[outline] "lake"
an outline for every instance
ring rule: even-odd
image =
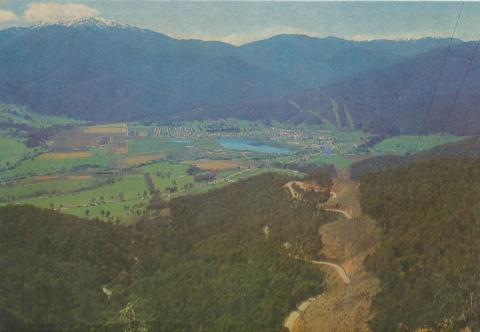
[[[220,144],[226,149],[237,150],[258,152],[263,153],[278,154],[282,154],[290,152],[289,148],[283,147],[270,145],[254,140],[234,138],[220,138],[216,140]]]

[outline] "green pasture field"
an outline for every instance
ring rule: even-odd
[[[150,173],[155,186],[163,196],[170,197],[176,196],[187,193],[198,193],[207,191],[216,188],[221,187],[228,183],[233,182],[252,175],[258,174],[262,170],[248,169],[233,169],[221,171],[216,174],[216,180],[209,182],[195,182],[193,176],[187,174],[186,172],[190,165],[177,163],[165,162],[161,163],[157,163],[139,168],[142,172],[146,172]],[[175,186],[178,188],[178,192],[173,194],[167,193],[165,192],[165,188]]]
[[[180,149],[184,148],[187,143],[179,142],[172,142],[171,140],[167,139],[151,137],[144,137],[142,138],[129,140],[128,145],[129,151],[128,155],[151,154],[157,154],[165,156],[173,150]]]
[[[191,166],[186,164],[164,162],[162,163],[155,163],[147,166],[141,167],[137,170],[150,174],[154,184],[155,188],[161,192],[159,193],[165,194],[165,188],[170,187],[177,186],[179,193],[190,189],[184,187],[194,183],[193,176],[187,174],[186,170]]]
[[[37,194],[42,196],[49,195],[58,195],[76,190],[80,190],[96,183],[99,179],[92,178],[90,179],[74,179],[61,178],[42,181],[31,181],[27,180],[6,185],[0,185],[0,200],[18,198]]]
[[[128,174],[116,179],[113,184],[107,184],[97,188],[63,195],[54,196],[34,197],[17,201],[17,204],[31,204],[40,207],[47,208],[62,209],[63,212],[80,216],[86,216],[85,212],[87,209],[91,212],[88,216],[102,218],[100,210],[110,211],[112,218],[120,217],[121,220],[125,213],[123,212],[124,206],[132,206],[139,203],[148,204],[149,197],[143,173],[137,173],[133,174]],[[108,207],[114,207],[112,211],[108,210]]]
[[[91,157],[56,159],[42,159],[41,155],[34,158],[25,160],[19,165],[13,169],[7,170],[0,173],[0,179],[18,178],[27,176],[44,175],[54,175],[60,173],[64,173],[70,170],[81,166],[102,169],[110,167],[110,160],[108,152],[108,149],[101,149],[93,148],[88,150],[92,155]]]
[[[143,155],[158,155],[160,160],[160,158],[172,160],[177,160],[194,159],[198,157],[198,150],[193,147],[191,142],[187,140],[184,141],[180,140],[177,141],[170,139],[151,137],[142,137],[144,138],[133,139],[128,141],[128,156]]]
[[[232,169],[220,171],[216,175],[216,180],[211,182],[195,182],[193,176],[188,175],[186,172],[190,165],[177,163],[165,162],[161,163],[157,163],[142,167],[137,170],[150,173],[155,186],[163,196],[171,197],[180,195],[186,193],[198,193],[221,187],[233,182],[266,172],[276,172],[290,174],[290,175],[301,174],[294,171],[274,168]],[[174,194],[169,194],[165,193],[165,188],[175,186],[178,188],[178,192]]]
[[[415,148],[417,142],[418,136],[414,135],[403,135],[386,139],[380,142],[374,146],[371,150],[378,153],[396,153],[403,154],[409,152],[413,152]],[[437,143],[438,139],[438,135],[429,135],[427,136],[421,136],[419,142],[417,151],[427,150],[433,148]],[[464,137],[449,135],[443,135],[440,144],[444,144],[450,142],[458,141],[464,139]]]
[[[126,224],[134,222],[145,212],[145,210],[149,203],[149,199],[137,199],[126,202],[108,202],[95,206],[73,208],[66,210],[61,210],[66,213],[81,217],[97,218],[103,220],[109,220],[114,221],[118,220],[122,223]],[[106,214],[107,210],[109,214],[107,218]],[[102,216],[102,210],[104,213]]]
[[[297,176],[303,175],[294,171],[269,167],[232,169],[216,172],[216,181],[204,182],[195,182],[193,176],[186,173],[190,165],[179,162],[186,160],[211,159],[254,160],[263,165],[271,161],[291,162],[302,156],[307,156],[316,150],[302,152],[305,141],[298,141],[291,154],[274,156],[260,153],[229,150],[222,147],[214,137],[183,139],[153,137],[154,126],[134,123],[129,125],[129,131],[135,130],[147,133],[145,137],[129,137],[118,135],[111,136],[114,145],[128,140],[128,154],[114,153],[109,145],[87,149],[93,156],[58,159],[42,159],[41,155],[25,160],[13,169],[0,171],[0,180],[23,179],[12,184],[0,186],[0,197],[5,203],[15,198],[15,204],[32,204],[40,207],[57,209],[69,214],[112,221],[119,219],[123,222],[132,222],[145,212],[151,198],[144,177],[144,173],[149,173],[155,187],[166,199],[185,194],[205,192],[256,175],[267,172],[277,172]],[[269,137],[271,130],[260,123],[229,119],[225,121],[194,121],[186,125],[205,129],[212,125],[224,125],[237,126],[244,130],[254,129],[260,136],[248,138],[271,144]],[[355,146],[364,142],[370,135],[361,131],[347,132],[339,130],[327,131],[317,128],[309,127],[309,131],[318,129],[322,135],[333,135],[339,150],[348,153]],[[8,149],[0,149],[1,164],[8,160],[16,160],[32,150],[25,147],[19,138],[1,136],[0,143],[15,147]],[[328,156],[318,154],[311,157],[307,162],[332,163],[341,168],[347,168],[352,162],[347,156],[341,154]],[[98,171],[114,169],[118,167],[114,183],[103,183],[99,186],[91,189],[86,188],[101,181],[105,181],[108,177],[97,174]],[[91,179],[81,179],[67,177],[76,174],[81,170],[82,174],[92,175]],[[45,175],[62,176],[50,180],[28,179],[32,177]],[[169,187],[176,187],[177,191],[171,194],[165,190]],[[158,161],[153,162],[148,159],[149,155],[158,157]],[[107,124],[100,127],[115,127],[120,124]],[[49,121],[41,116],[35,121]],[[60,124],[60,119],[50,120]]]
[[[28,154],[34,153],[36,149],[28,148],[23,142],[23,138],[15,137],[6,131],[0,130],[0,169],[5,168],[9,166],[14,164]]]
[[[330,132],[333,137],[334,137],[337,144],[342,143],[350,143],[361,142],[367,140],[370,136],[371,138],[371,134],[361,131],[358,130],[354,131],[334,130]]]
[[[178,160],[196,159],[200,157],[199,149],[195,148],[190,140],[176,140],[163,138],[149,137],[141,137],[143,138],[128,139],[128,154],[111,154],[112,159],[122,163],[121,159],[128,160],[131,165],[138,165],[144,163],[141,158],[141,156],[155,156],[158,160],[163,159],[173,160],[180,161]],[[138,162],[135,160],[135,156],[139,156]]]
[[[309,159],[308,158],[308,162],[318,162],[322,163],[333,164],[337,167],[342,168],[347,168],[354,162],[345,155],[342,155],[338,154],[336,155],[318,155],[314,156]]]

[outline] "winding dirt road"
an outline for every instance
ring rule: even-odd
[[[309,306],[312,303],[317,299],[313,297],[303,302],[298,306],[296,310],[292,311],[287,318],[284,323],[284,325],[289,331],[294,332],[294,328],[297,321]],[[321,265],[330,267],[334,269],[345,285],[346,284],[350,284],[350,279],[345,270],[340,265],[327,261],[323,261],[311,260],[309,262],[315,265]],[[291,181],[285,184],[285,188],[287,188],[291,195],[293,199],[297,200],[301,198],[301,194],[295,190],[294,185],[295,185],[303,189],[304,187],[304,183],[300,181]],[[326,208],[322,205],[323,210],[340,213],[348,219],[352,219],[352,216],[346,211],[338,209],[330,208]],[[337,198],[337,194],[334,192],[330,192],[330,199],[334,199]]]
[[[303,302],[298,306],[296,310],[292,311],[287,318],[284,323],[284,325],[289,331],[294,332],[295,325],[296,325],[298,320],[303,314],[309,306],[311,304],[318,298],[312,297]],[[321,265],[328,266],[334,268],[337,273],[340,277],[344,284],[350,284],[350,279],[347,274],[345,270],[340,265],[333,263],[325,261],[321,261],[311,260],[310,262],[315,265]]]
[[[296,310],[292,311],[287,318],[284,323],[284,326],[291,332],[293,332],[296,324],[298,320],[308,307],[311,303],[315,301],[315,298],[313,297],[301,303]]]
[[[335,208],[322,207],[326,211],[339,213],[344,215],[347,219],[351,219],[353,218],[351,214],[347,211]]]
[[[350,283],[350,279],[344,269],[340,265],[333,263],[325,261],[318,261],[312,260],[311,263],[313,263],[315,265],[323,265],[328,266],[334,268],[337,273],[345,284],[349,284]]]
[[[365,256],[373,251],[376,241],[375,222],[362,215],[359,201],[358,184],[347,180],[334,178],[334,184],[328,201],[320,205],[322,209],[340,214],[339,219],[330,223],[323,225],[320,229],[323,244],[322,255],[332,260],[317,261],[313,260],[309,262],[316,265],[324,266],[333,270],[327,278],[327,288],[322,294],[308,299],[301,303],[285,320],[284,325],[290,332],[344,331],[369,331],[367,321],[371,318],[371,300],[378,289],[378,281],[365,271],[362,263]],[[300,188],[304,189],[304,184],[300,181],[293,181],[284,185],[294,200],[302,199],[302,193],[296,191]],[[338,264],[332,262],[343,262]]]

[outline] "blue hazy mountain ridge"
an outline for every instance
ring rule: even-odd
[[[477,42],[463,42],[454,44],[450,51],[437,89],[434,94],[436,80],[442,71],[443,60],[448,51],[447,47],[436,48],[407,58],[397,63],[379,68],[368,69],[333,83],[302,93],[253,100],[238,104],[229,109],[224,110],[218,109],[215,116],[221,117],[231,113],[243,118],[260,119],[274,118],[281,121],[301,122],[307,120],[311,122],[330,122],[342,127],[347,127],[352,125],[356,128],[385,135],[431,133],[445,131],[455,134],[466,135],[476,133],[480,120],[477,106],[480,99],[480,58],[476,55],[467,73],[467,69],[474,54]],[[428,119],[422,131],[422,123],[428,108]],[[454,106],[453,103],[460,86],[462,87]],[[432,106],[427,107],[434,95]],[[465,83],[461,85],[466,73]],[[207,116],[213,116],[212,111]]]
[[[477,42],[467,42],[452,46],[441,76],[437,90],[434,92],[437,79],[442,70],[443,61],[448,49],[444,48],[435,49],[425,53],[417,55],[405,61],[380,70],[372,70],[345,80],[329,87],[327,93],[337,99],[345,107],[356,111],[351,113],[355,122],[360,126],[373,128],[384,123],[383,127],[391,127],[394,132],[409,133],[418,133],[423,125],[423,119],[433,94],[434,98],[429,110],[428,119],[425,123],[424,131],[430,133],[446,130],[451,133],[458,134],[471,134],[476,133],[480,120],[478,113],[478,103],[480,99],[480,57],[474,57]],[[460,91],[455,105],[455,96]]]
[[[355,76],[375,77],[371,72],[379,69],[390,70],[400,63],[419,56],[425,52],[432,52],[448,44],[448,40],[431,38],[406,41],[379,40],[368,42],[349,41],[336,38],[314,38],[296,35],[281,35],[239,47],[220,42],[210,42],[195,40],[178,40],[156,32],[119,24],[107,24],[94,18],[66,24],[41,25],[28,28],[13,28],[0,31],[0,101],[30,106],[34,112],[100,121],[109,121],[135,119],[156,119],[165,120],[225,116],[299,122],[321,122],[336,120],[331,109],[338,106],[342,126],[346,124],[349,117],[355,121],[354,126],[367,126],[362,119],[364,111],[351,110],[348,116],[343,108],[350,105],[336,94],[342,83],[356,88]],[[278,99],[287,104],[288,113],[273,107]],[[292,103],[288,96],[300,96],[299,102]],[[469,45],[455,39],[459,47]],[[362,83],[361,92],[370,83]],[[357,97],[357,90],[347,92]],[[320,101],[321,109],[316,103]]]
[[[448,40],[444,39],[428,38],[406,41],[378,40],[355,42],[334,37],[320,38],[315,38],[299,35],[279,35],[268,39],[248,44],[239,48],[241,58],[248,62],[262,67],[274,72],[282,73],[289,79],[304,88],[311,88],[312,86],[325,85],[368,69],[385,67],[403,60],[409,57],[440,47],[447,45]]]

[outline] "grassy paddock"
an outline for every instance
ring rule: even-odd
[[[337,167],[341,168],[345,168],[349,167],[352,163],[353,162],[348,156],[342,155],[318,155],[313,157],[308,160],[310,162],[319,162],[324,163],[333,164]]]
[[[0,169],[7,167],[14,164],[25,156],[26,154],[34,152],[34,149],[27,147],[20,138],[14,137],[3,131],[0,131]]]
[[[373,152],[382,153],[398,153],[402,154],[414,151],[417,142],[418,136],[414,135],[403,135],[386,139],[382,141],[375,145],[372,149]],[[433,148],[437,143],[438,139],[438,135],[429,135],[427,136],[421,136],[418,147],[418,151],[427,150]],[[464,139],[464,137],[449,135],[443,135],[440,143],[443,144],[450,142],[458,141]]]
[[[128,206],[130,210],[135,205],[147,205],[149,200],[146,184],[142,173],[136,174],[129,174],[117,179],[113,184],[107,184],[97,188],[63,195],[51,196],[35,197],[17,201],[18,204],[31,204],[39,207],[59,209],[66,213],[73,214],[79,216],[86,216],[86,210],[89,210],[89,217],[95,217],[104,218],[100,211],[110,211],[110,215],[114,220],[117,216],[121,219],[129,214],[123,207]]]
[[[187,174],[187,170],[191,165],[185,164],[165,162],[153,164],[139,168],[142,172],[150,173],[154,184],[157,190],[164,194],[167,187],[176,187],[179,192],[187,191],[188,190],[192,190],[190,184],[194,184],[194,180],[192,176]]]
[[[74,154],[68,154],[69,158],[58,158],[42,157],[43,155],[26,160],[13,169],[8,170],[0,173],[0,179],[16,178],[28,176],[34,176],[52,174],[64,173],[72,169],[87,166],[99,169],[105,168],[110,166],[110,158],[106,149],[91,149],[85,153],[90,154],[90,158],[83,155],[79,156]],[[50,156],[55,156],[59,154],[47,154]]]
[[[0,185],[0,197],[3,199],[10,199],[28,196],[37,194],[41,196],[52,194],[56,194],[56,195],[84,188],[94,184],[97,180],[93,178],[80,178],[82,177],[66,178],[53,177],[51,178],[47,178],[42,181],[36,181],[28,180],[9,185]]]

